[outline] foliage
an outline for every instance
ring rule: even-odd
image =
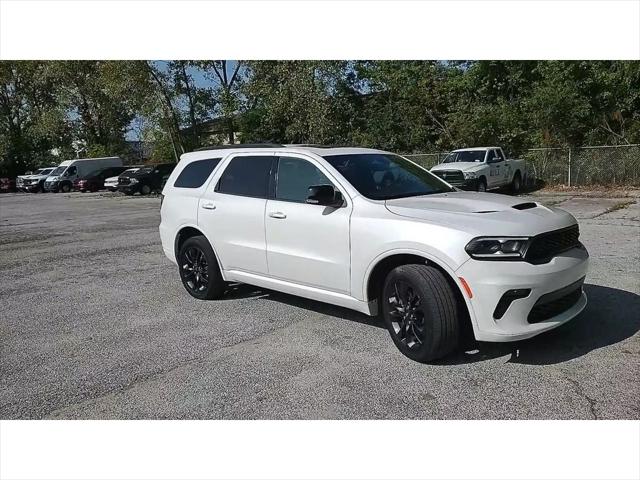
[[[177,161],[182,153],[211,142],[260,141],[297,143],[353,144],[387,149],[405,153],[438,151],[474,145],[500,145],[515,156],[532,147],[640,143],[640,62],[626,61],[232,61],[218,60],[200,61],[177,60],[173,61],[0,61],[0,175],[14,175],[28,169],[78,155],[131,155],[126,139],[132,136],[153,145],[150,158],[155,161]]]

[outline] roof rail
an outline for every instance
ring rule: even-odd
[[[235,149],[250,148],[281,148],[285,146],[281,144],[269,143],[257,143],[255,144],[248,144],[218,145],[202,147],[196,149],[193,151],[221,150]]]
[[[353,145],[345,144],[318,144],[304,143],[299,144],[286,144],[285,146],[291,147],[310,148],[324,148],[328,149],[335,148],[353,148]]]

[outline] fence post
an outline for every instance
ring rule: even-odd
[[[571,187],[571,147],[569,147],[568,156],[568,187]]]

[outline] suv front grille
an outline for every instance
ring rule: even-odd
[[[529,262],[536,264],[545,263],[549,261],[558,254],[581,245],[579,241],[579,228],[577,224],[570,227],[542,234],[533,238],[525,254],[524,259]]]
[[[126,185],[130,184],[130,178],[128,177],[119,177],[118,180],[118,184],[121,185]]]
[[[540,297],[531,310],[527,319],[529,323],[537,323],[549,319],[562,313],[568,310],[576,304],[580,299],[582,295],[582,290],[584,277],[576,282],[563,288],[544,295]]]
[[[461,170],[443,170],[441,171],[436,171],[432,172],[440,178],[444,180],[448,183],[454,185],[459,185],[464,183],[464,176]]]

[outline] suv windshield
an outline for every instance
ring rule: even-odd
[[[447,155],[442,163],[467,162],[483,162],[485,157],[485,150],[474,150],[470,151],[462,151],[452,152]]]
[[[54,169],[52,168],[48,168],[44,169],[40,169],[42,170],[36,173],[38,175],[49,175],[52,173]]]
[[[390,154],[368,153],[364,154],[329,155],[322,157],[337,170],[365,197],[376,200],[386,200],[390,199],[455,191],[438,178],[421,167],[397,155]]]
[[[67,166],[60,166],[56,168],[49,174],[52,176],[56,176],[60,175],[66,170]]]

